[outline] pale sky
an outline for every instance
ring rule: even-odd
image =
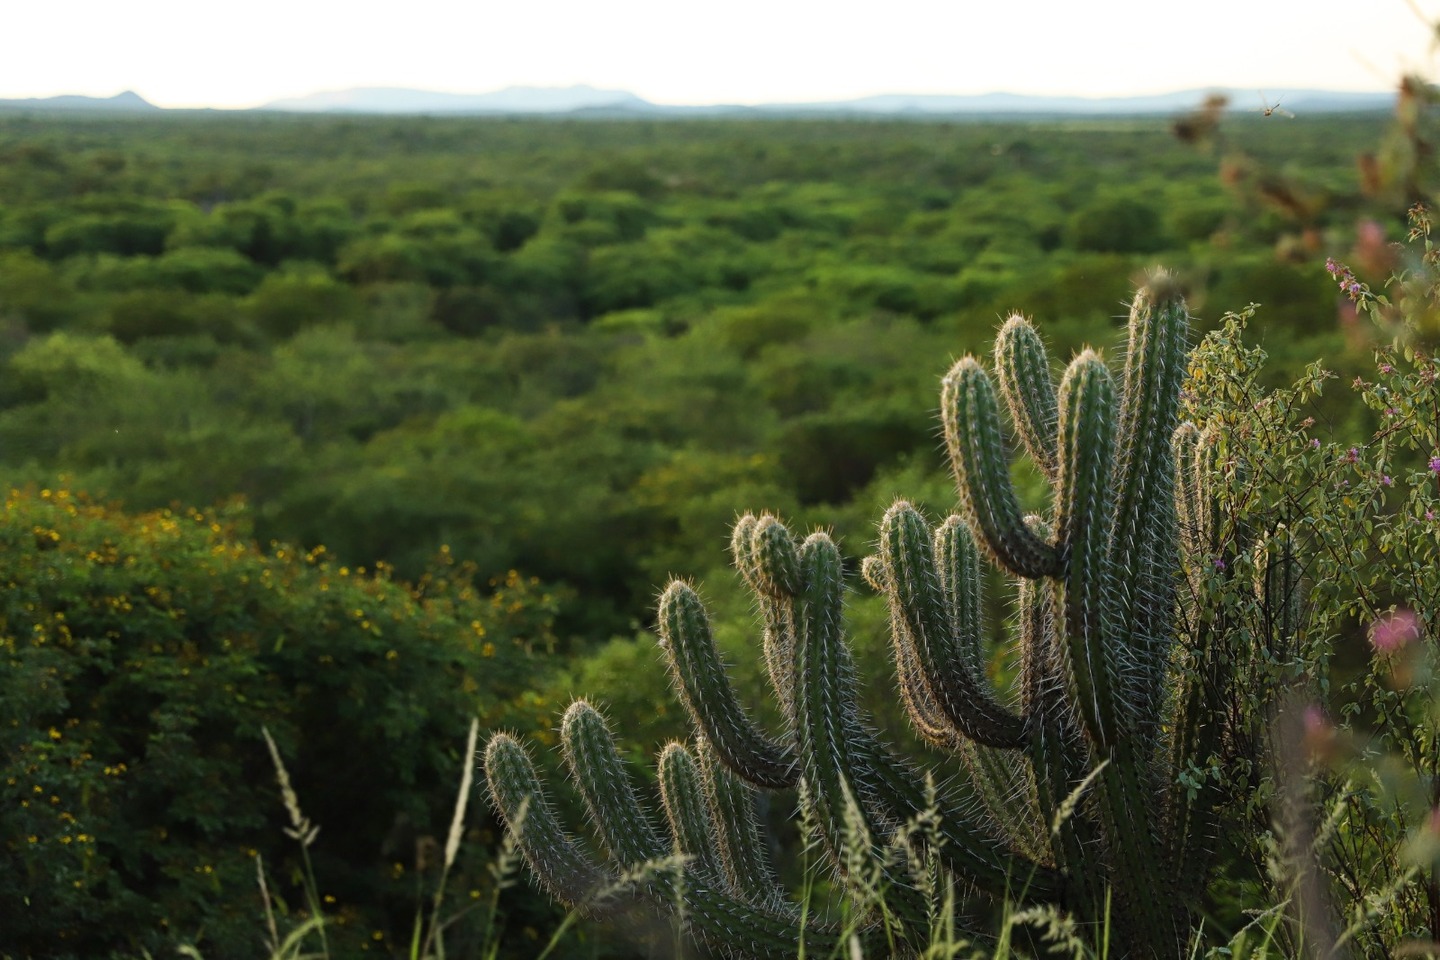
[[[833,100],[879,93],[1021,93],[1122,96],[1222,85],[1260,90],[1298,87],[1387,91],[1406,70],[1437,76],[1425,17],[1440,21],[1440,0],[868,0],[506,0],[412,0],[385,4],[359,0],[0,0],[0,99],[78,93],[105,97],[129,88],[163,107],[247,107],[284,97],[359,86],[389,86],[479,94],[512,85],[563,86],[580,83],[628,90],[655,102],[693,104]]]

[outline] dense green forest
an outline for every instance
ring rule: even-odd
[[[263,850],[294,919],[305,913],[260,726],[276,734],[304,806],[325,829],[313,846],[336,951],[407,951],[416,903],[432,894],[436,870],[416,862],[419,840],[444,834],[469,715],[552,742],[558,710],[576,692],[599,697],[640,757],[687,731],[650,638],[657,590],[674,574],[702,583],[727,650],[744,645],[751,603],[728,575],[727,531],[741,512],[764,510],[831,532],[852,570],[875,541],[875,522],[899,493],[942,518],[955,499],[935,417],[939,378],[955,357],[985,351],[1010,312],[1035,316],[1059,361],[1087,345],[1120,352],[1127,304],[1148,267],[1175,269],[1200,335],[1252,302],[1260,305],[1247,334],[1270,354],[1265,383],[1285,383],[1318,358],[1348,382],[1370,362],[1371,337],[1325,271],[1326,256],[1345,257],[1372,283],[1385,280],[1384,244],[1405,237],[1408,198],[1379,189],[1361,157],[1391,136],[1393,118],[1376,115],[1010,122],[525,120],[195,115],[113,118],[0,113],[0,459],[7,555],[0,740],[0,843],[13,863],[1,885],[0,956],[133,954],[194,941],[205,957],[254,956],[263,922],[251,857]],[[875,711],[899,739],[907,721],[885,684],[884,603],[873,596],[852,605]],[[505,951],[526,957],[559,920],[523,885],[506,892]],[[499,832],[477,812],[456,890],[484,902],[495,886],[483,863]],[[1366,436],[1376,415],[1333,391],[1314,402],[1330,443]],[[583,925],[570,935],[572,955],[627,955]],[[1045,485],[1024,466],[1014,475],[1024,497],[1043,504]],[[762,672],[740,656],[743,684],[759,690]]]
[[[622,123],[201,117],[81,122],[19,116],[0,124],[0,282],[6,376],[0,426],[3,481],[68,484],[138,510],[245,498],[259,539],[324,546],[353,565],[382,559],[412,578],[442,543],[494,575],[515,568],[578,591],[568,617],[586,637],[645,622],[654,586],[666,573],[720,564],[723,530],[740,504],[764,505],[863,537],[876,489],[887,495],[898,470],[936,471],[927,419],[939,359],[980,348],[1003,315],[1016,310],[1042,317],[1062,357],[1086,341],[1107,346],[1139,268],[1174,263],[1191,285],[1192,310],[1210,319],[1255,300],[1296,359],[1336,354],[1342,342],[1322,272],[1324,229],[1354,227],[1355,155],[1376,140],[1385,118],[1237,122],[1224,156],[1245,152],[1228,188],[1217,175],[1217,153],[1181,144],[1164,121],[1032,125],[864,123]],[[1283,175],[1278,203],[1256,208]]]

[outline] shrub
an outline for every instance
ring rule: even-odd
[[[9,868],[0,874],[5,949],[24,957],[161,951],[178,939],[199,941],[207,957],[253,956],[260,905],[253,858],[261,852],[280,878],[294,850],[277,829],[282,816],[260,727],[268,726],[284,754],[307,812],[325,831],[312,851],[336,913],[332,939],[358,941],[388,927],[384,898],[398,896],[413,908],[413,880],[394,878],[395,862],[408,871],[425,836],[442,836],[454,790],[455,748],[471,715],[498,724],[538,663],[532,651],[548,648],[552,601],[515,574],[484,593],[470,582],[474,572],[445,554],[413,588],[391,581],[383,564],[372,572],[335,565],[321,547],[304,554],[279,544],[264,552],[242,540],[244,511],[126,514],[62,490],[10,491],[0,521],[6,580],[0,600],[0,839]]]

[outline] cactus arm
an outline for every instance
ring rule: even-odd
[[[890,606],[891,620],[892,654],[895,662],[897,687],[913,727],[927,743],[953,752],[960,749],[967,741],[951,724],[931,695],[922,673],[913,641],[906,628],[902,615],[892,601]],[[889,597],[891,593],[885,563],[879,556],[869,555],[862,561],[862,576],[876,592]]]
[[[922,931],[927,913],[923,898],[884,860],[880,845],[893,831],[894,824],[862,800],[861,780],[869,766],[855,735],[858,727],[854,670],[842,637],[843,573],[839,551],[827,536],[818,532],[807,538],[799,551],[804,583],[800,597],[794,666],[796,734],[807,797],[821,835],[843,878],[851,885],[861,882],[848,851],[859,850],[870,863],[878,864],[889,894],[886,901],[903,930]]]
[[[784,891],[774,871],[759,831],[753,789],[731,773],[718,759],[708,741],[702,738],[696,745],[722,869],[729,886],[740,896],[753,903],[777,906],[784,901]]]
[[[576,700],[567,710],[561,722],[561,741],[565,758],[596,830],[612,858],[625,869],[669,857],[673,852],[671,844],[662,838],[635,789],[626,764],[619,754],[608,726],[597,710],[584,700]]]
[[[1183,588],[1179,596],[1178,610],[1182,632],[1194,637],[1198,628],[1201,593],[1217,547],[1214,542],[1215,520],[1207,473],[1208,456],[1202,434],[1193,423],[1183,422],[1172,433],[1172,456],[1176,466],[1175,502],[1177,543]]]
[[[762,514],[759,518],[747,514],[737,523],[732,536],[732,551],[737,567],[755,595],[763,624],[763,653],[768,676],[784,715],[790,717],[793,683],[789,673],[792,667],[795,626],[794,617],[794,599],[800,588],[797,545],[787,528],[774,515]]]
[[[1172,435],[1172,451],[1176,466],[1175,499],[1179,553],[1183,578],[1178,608],[1180,630],[1188,642],[1173,658],[1174,689],[1163,729],[1168,739],[1164,782],[1168,785],[1165,834],[1172,862],[1184,863],[1183,878],[1201,877],[1207,844],[1217,828],[1215,811],[1219,801],[1218,785],[1208,777],[1197,787],[1180,779],[1194,764],[1202,767],[1222,743],[1216,700],[1222,689],[1222,625],[1208,614],[1203,595],[1218,555],[1216,506],[1211,491],[1211,453],[1209,441],[1193,423],[1180,423]]]
[[[1057,400],[1044,344],[1032,325],[1023,317],[1017,314],[1008,318],[998,334],[995,346],[996,373],[1000,392],[1008,407],[1017,433],[1026,451],[1039,470],[1054,484],[1058,479],[1058,455],[1056,446]]]
[[[1173,278],[1161,273],[1137,293],[1130,312],[1129,339],[1123,382],[1123,396],[1117,432],[1115,526],[1116,550],[1133,550],[1147,526],[1147,519],[1157,507],[1164,514],[1173,509],[1174,466],[1171,447],[1173,431],[1177,428],[1180,393],[1185,371],[1187,312]]]
[[[485,770],[493,804],[503,820],[515,834],[520,850],[537,878],[555,898],[568,906],[595,913],[601,908],[594,898],[612,885],[614,876],[594,862],[564,830],[524,747],[510,735],[498,733],[491,737],[485,752]]]
[[[1006,751],[980,746],[958,731],[933,698],[921,668],[913,640],[897,606],[892,602],[892,642],[899,690],[914,728],[929,743],[955,754],[965,767],[977,797],[984,806],[987,826],[1001,833],[1026,856],[1037,861],[1047,860],[1048,852],[1041,833],[1037,833],[1034,811],[1030,809],[1033,793],[1026,772]],[[867,577],[879,591],[886,592],[884,563],[878,556],[866,557]],[[945,819],[953,824],[958,819],[952,815]]]
[[[1177,523],[1174,503],[1175,469],[1172,445],[1186,363],[1188,314],[1176,280],[1164,272],[1155,274],[1132,302],[1121,406],[1117,428],[1113,541],[1110,556],[1116,578],[1117,623],[1124,634],[1122,647],[1137,700],[1152,703],[1160,698],[1174,634]],[[1136,731],[1149,740],[1156,730]]]
[[[913,728],[927,742],[934,746],[951,751],[960,750],[968,740],[955,729],[942,709],[933,698],[923,673],[913,639],[909,636],[892,602],[892,653],[895,662],[897,686]]]
[[[979,536],[980,543],[997,562],[1021,576],[1036,578],[1057,573],[1061,563],[1056,547],[1036,538],[1024,523],[1017,498],[1010,479],[994,390],[988,375],[974,357],[964,357],[954,365],[942,382],[942,416],[948,449],[966,519]]]
[[[1003,706],[976,670],[979,661],[978,604],[972,605],[968,615],[957,624],[947,613],[946,593],[937,572],[931,532],[921,515],[909,504],[900,500],[887,513],[881,525],[880,548],[887,574],[892,612],[897,634],[904,634],[906,645],[912,648],[929,698],[961,733],[980,744],[997,747],[1019,747],[1025,740],[1024,720]],[[957,571],[953,576],[964,580],[966,589],[979,573],[957,557],[965,549],[957,545],[951,557]],[[951,526],[950,533],[965,536],[961,528]]]
[[[973,671],[983,672],[985,668],[979,639],[984,634],[982,584],[982,576],[979,553],[970,530],[959,515],[951,515],[934,531],[934,547],[935,563],[950,631],[954,637],[975,639],[960,644],[958,652],[964,657]],[[1028,516],[1025,522],[1039,538],[1048,542],[1053,532],[1037,527]]]
[[[662,803],[677,852],[689,858],[698,867],[717,877],[722,875],[717,854],[717,844],[698,764],[684,745],[671,741],[662,750],[656,767]]]
[[[750,783],[775,790],[794,785],[799,768],[793,749],[766,736],[745,713],[735,693],[715,644],[707,613],[692,587],[679,580],[672,582],[662,595],[659,607],[659,633],[677,689],[696,724],[730,768]]]
[[[962,742],[956,753],[977,796],[988,816],[1011,846],[1023,856],[1038,863],[1054,862],[1045,821],[1039,814],[1035,784],[1027,765],[1012,751],[988,747],[967,740]]]
[[[1118,741],[1122,724],[1116,643],[1107,608],[1115,588],[1109,570],[1110,522],[1109,486],[1112,455],[1114,390],[1107,368],[1096,354],[1085,350],[1068,367],[1060,390],[1060,424],[1061,472],[1057,503],[1057,531],[1068,554],[1064,575],[1056,581],[1064,627],[1060,655],[1073,703],[1089,739],[1103,755]]]

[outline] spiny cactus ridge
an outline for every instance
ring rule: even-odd
[[[658,626],[676,687],[696,726],[696,748],[670,743],[658,761],[664,818],[646,812],[601,716],[583,700],[571,706],[562,725],[563,752],[612,865],[596,863],[564,832],[523,748],[507,734],[494,737],[485,756],[492,796],[539,878],[558,898],[593,912],[642,908],[678,919],[714,952],[743,957],[792,957],[800,947],[821,955],[854,936],[867,957],[923,950],[936,906],[899,851],[920,844],[951,878],[1000,900],[1059,905],[1083,922],[1111,924],[1111,945],[1129,956],[1176,956],[1190,934],[1197,883],[1205,874],[1215,796],[1179,781],[1218,748],[1228,665],[1207,643],[1216,628],[1198,601],[1208,561],[1218,555],[1205,437],[1177,419],[1188,315],[1173,280],[1158,273],[1133,301],[1124,369],[1118,384],[1100,355],[1086,349],[1071,362],[1056,388],[1041,338],[1021,316],[1008,319],[996,345],[996,378],[1015,433],[1051,488],[1052,514],[1026,516],[1012,482],[999,405],[990,375],[973,356],[958,360],[942,383],[942,416],[961,509],[934,529],[914,506],[898,501],[881,520],[877,554],[865,558],[861,574],[889,602],[896,673],[905,708],[922,739],[956,758],[970,787],[959,798],[927,786],[927,777],[885,746],[858,701],[854,664],[843,634],[841,553],[824,533],[798,541],[775,516],[745,516],[735,526],[731,548],[737,568],[758,600],[765,664],[785,723],[780,733],[767,732],[746,713],[716,649],[705,607],[690,584],[673,581],[660,597]],[[785,897],[757,828],[756,791],[797,787],[806,816],[863,920],[844,929],[808,918]],[[1018,678],[1011,691],[993,685],[982,617],[983,557],[1017,580]],[[1259,590],[1296,595],[1284,530],[1262,543]],[[917,842],[914,824],[924,821],[935,834]]]

